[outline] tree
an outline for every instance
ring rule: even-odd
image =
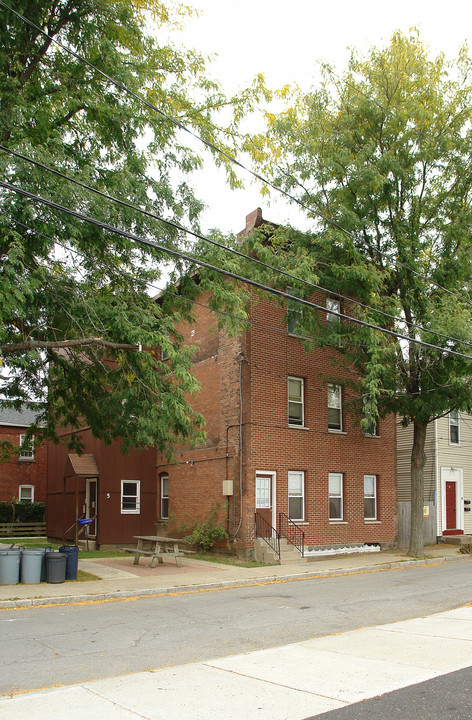
[[[365,428],[387,413],[395,413],[414,429],[411,462],[412,511],[409,555],[424,555],[422,527],[426,428],[431,421],[455,409],[472,410],[472,105],[471,62],[464,48],[453,66],[441,55],[432,59],[418,37],[395,33],[387,48],[372,48],[364,58],[353,52],[346,72],[339,79],[327,68],[322,86],[306,95],[294,93],[290,107],[278,115],[268,115],[268,134],[250,139],[248,147],[272,181],[290,193],[316,223],[313,233],[278,232],[277,245],[285,250],[269,256],[269,248],[256,235],[250,250],[339,296],[363,302],[362,306],[344,299],[343,312],[369,324],[362,327],[346,320],[327,324],[322,314],[303,311],[304,334],[313,335],[313,342],[334,348],[339,361],[358,371],[357,411]],[[301,281],[295,288],[305,298],[311,290]],[[384,328],[383,334],[368,325]]]
[[[95,436],[107,442],[120,437],[123,449],[155,445],[160,451],[169,452],[177,438],[201,438],[203,418],[192,412],[186,397],[198,388],[190,372],[191,352],[181,347],[176,327],[182,313],[189,314],[188,305],[170,309],[166,296],[157,304],[148,291],[159,279],[167,256],[18,192],[23,190],[173,249],[188,245],[186,234],[156,219],[156,215],[197,229],[201,206],[185,176],[202,166],[199,154],[184,145],[185,127],[230,153],[238,122],[258,92],[251,89],[237,98],[226,99],[218,84],[208,79],[204,59],[193,51],[178,50],[164,38],[192,11],[179,5],[172,15],[166,3],[158,0],[20,0],[13,9],[0,2],[0,177],[11,187],[0,186],[0,361],[3,365],[0,405],[18,407],[28,405],[39,408],[38,425],[30,430],[37,438],[58,441],[60,426],[90,427]],[[74,184],[30,160],[82,183]],[[72,444],[80,448],[80,435],[72,435]],[[123,200],[121,206],[109,199],[111,195]],[[220,112],[225,113],[221,128],[217,123]],[[216,155],[215,162],[224,163],[224,156]],[[230,182],[236,180],[228,163]],[[157,349],[166,350],[165,363]]]

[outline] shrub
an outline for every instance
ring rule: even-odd
[[[189,538],[192,543],[202,552],[206,552],[212,549],[217,541],[224,541],[226,540],[229,545],[229,538],[225,528],[221,525],[213,525],[219,509],[219,505],[218,505],[210,509],[209,515],[207,520],[203,522],[197,522]]]
[[[13,522],[43,522],[45,518],[45,504],[37,502],[33,503],[15,501],[10,502],[0,502],[0,522],[6,523]]]

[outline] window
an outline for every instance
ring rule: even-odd
[[[34,460],[34,437],[30,437],[28,438],[26,434],[20,434],[20,460]]]
[[[343,477],[341,473],[329,473],[329,520],[343,520]]]
[[[294,300],[288,300],[287,307],[287,330],[289,334],[296,335],[301,335],[301,334],[297,327],[302,319],[302,305]],[[290,287],[286,289],[288,294],[295,295],[294,289]]]
[[[326,308],[328,312],[326,314],[326,319],[327,323],[339,323],[340,319],[338,315],[331,313],[341,313],[341,304],[340,300],[335,298],[327,297],[326,300]]]
[[[140,514],[140,481],[133,481],[121,480],[121,514]]]
[[[371,436],[378,436],[378,426],[376,421],[372,418],[367,418],[367,408],[369,400],[368,396],[364,395],[363,398],[364,413],[364,417],[367,421],[367,425],[363,429],[364,435]]]
[[[288,377],[288,417],[289,425],[304,426],[304,382],[302,378]]]
[[[161,507],[161,511],[160,513],[161,519],[169,519],[169,479],[168,475],[162,475],[160,481]]]
[[[328,428],[335,430],[342,430],[342,393],[341,386],[332,384],[328,384]]]
[[[296,521],[304,520],[304,472],[300,471],[289,471],[288,476],[288,514],[290,519]]]
[[[449,415],[449,444],[460,445],[460,415],[458,410],[452,410]]]
[[[19,501],[27,503],[34,503],[34,485],[19,485]]]
[[[256,474],[256,508],[267,509],[271,507],[271,476],[265,475]]]
[[[375,475],[364,475],[364,516],[365,520],[377,520],[377,479]]]

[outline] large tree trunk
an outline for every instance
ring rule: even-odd
[[[411,514],[410,537],[410,543],[408,555],[416,557],[424,557],[423,523],[424,489],[424,468],[426,460],[426,456],[424,451],[427,425],[420,425],[415,422],[414,429],[413,444],[411,458]]]

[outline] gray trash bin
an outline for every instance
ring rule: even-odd
[[[21,582],[25,584],[39,584],[41,581],[42,566],[44,551],[40,549],[25,548],[21,550],[21,575],[20,573]]]
[[[0,585],[18,584],[20,573],[20,549],[0,549]]]
[[[66,562],[66,558],[65,554],[57,552],[46,552],[46,565],[47,583],[61,583],[65,582]]]

